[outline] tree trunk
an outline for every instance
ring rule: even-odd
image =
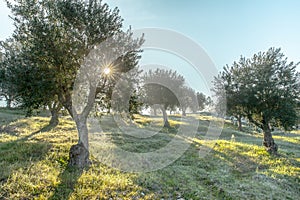
[[[10,109],[11,107],[12,100],[9,98],[7,99],[6,100],[6,108]]]
[[[278,148],[277,143],[276,145],[272,136],[270,128],[268,124],[264,124],[263,128],[264,138],[263,144],[266,148],[267,151],[271,154],[277,154]]]
[[[59,111],[61,110],[62,106],[58,101],[55,101],[48,104],[48,107],[51,113],[51,118],[49,122],[48,128],[52,129],[52,128],[56,127],[59,123]]]
[[[14,98],[13,95],[4,95],[6,102],[6,108],[10,109],[11,107],[12,102]]]
[[[163,114],[163,118],[164,126],[165,127],[169,128],[170,126],[168,119],[167,112],[166,114],[166,110],[163,105],[161,108]]]
[[[49,124],[49,126],[54,127],[56,127],[59,123],[59,117],[58,112],[60,112],[56,109],[52,109],[50,110],[51,114],[51,118]]]
[[[238,130],[241,131],[242,131],[242,121],[241,120],[242,118],[239,114],[237,117]]]
[[[182,116],[186,116],[186,109],[183,108],[182,111]]]
[[[78,168],[84,168],[90,166],[89,153],[89,147],[88,132],[87,121],[90,111],[93,109],[96,95],[101,92],[104,87],[105,89],[106,78],[102,86],[98,85],[99,81],[100,73],[101,72],[94,69],[95,65],[88,65],[84,67],[81,67],[78,73],[79,77],[77,77],[79,85],[75,84],[73,90],[73,94],[70,92],[64,93],[66,92],[61,93],[64,95],[59,96],[60,101],[68,111],[72,117],[75,122],[78,133],[79,138],[78,143],[70,148],[69,159],[69,165],[74,166]]]
[[[88,95],[88,100],[85,106],[84,106],[83,110],[76,110],[76,104],[75,107],[72,101],[71,95],[67,95],[68,98],[62,98],[60,99],[64,101],[61,101],[64,106],[72,117],[75,122],[79,138],[78,143],[70,148],[69,157],[69,166],[74,166],[81,169],[90,166],[89,153],[88,128],[87,127],[87,119],[90,112],[93,107],[95,100],[95,94],[96,88],[90,85],[90,89]]]
[[[72,146],[70,150],[69,159],[70,157],[69,165],[78,167],[79,168],[83,168],[87,166],[89,166],[90,161],[89,160],[89,151],[88,134],[87,121],[87,117],[80,115],[75,114],[73,113],[75,121],[79,136],[79,139],[78,144]]]

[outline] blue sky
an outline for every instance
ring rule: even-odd
[[[192,0],[103,0],[113,7],[119,7],[121,16],[124,18],[124,24],[125,28],[131,25],[133,29],[152,27],[164,28],[173,30],[185,35],[199,44],[207,53],[219,70],[225,65],[239,59],[240,55],[248,57],[259,51],[265,51],[270,47],[281,47],[284,54],[292,61],[300,62],[300,1],[296,0]],[[13,31],[12,21],[7,16],[9,12],[2,0],[0,6],[1,25],[0,30],[0,40],[7,38]],[[300,67],[297,68],[300,72]]]
[[[198,43],[208,54],[214,62],[217,68],[221,69],[226,64],[230,64],[235,60],[239,59],[240,55],[248,57],[259,51],[264,51],[271,47],[281,47],[283,52],[291,61],[300,62],[300,1],[294,0],[192,0],[106,0],[106,2],[113,7],[118,6],[124,21],[125,26],[132,25],[133,28],[156,27],[171,29],[179,32],[189,37]]]
[[[282,52],[287,56],[289,61],[300,62],[300,1],[294,0],[190,0],[104,0],[112,7],[119,7],[121,15],[124,19],[125,28],[131,25],[133,29],[149,27],[154,27],[170,29],[178,32],[190,38],[196,42],[203,48],[214,63],[217,69],[221,70],[224,65],[231,64],[242,56],[250,57],[255,53],[261,51],[265,51],[271,47],[278,47],[282,48]],[[192,70],[186,70],[183,74],[193,88],[206,94],[211,95],[210,91],[204,79],[199,79]],[[162,61],[168,65],[172,65],[168,58],[173,60],[173,67],[177,68],[192,69],[188,66],[183,67],[184,63],[174,58],[163,55],[160,57],[165,57],[169,61]],[[142,60],[150,56],[147,53]],[[300,71],[300,66],[297,67],[298,71]],[[156,59],[161,62],[161,59]]]

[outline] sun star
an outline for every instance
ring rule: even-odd
[[[110,68],[105,68],[103,71],[104,74],[106,75],[110,74],[111,71]]]

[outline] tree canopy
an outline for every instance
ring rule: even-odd
[[[226,99],[226,101],[220,101],[220,103],[228,102],[226,104],[228,113],[232,115],[237,114],[247,117],[251,123],[262,129],[264,133],[264,145],[270,153],[276,153],[278,148],[272,137],[271,130],[271,125],[288,129],[296,123],[297,119],[297,112],[296,110],[299,103],[300,90],[299,79],[299,74],[296,70],[297,65],[292,62],[288,63],[287,59],[281,51],[280,49],[271,48],[266,52],[261,52],[254,54],[252,58],[247,58],[241,57],[238,62],[234,62],[232,66],[225,66],[222,72],[214,79],[216,93],[220,95],[219,99]],[[221,85],[223,85],[225,92],[224,96],[222,96],[220,91]]]
[[[0,70],[0,98],[3,96],[7,103],[7,107],[10,108],[12,103],[13,102],[19,100],[18,88],[17,79],[15,79],[15,74],[17,73],[17,69],[20,65],[20,61],[19,57],[20,51],[19,47],[13,39],[8,39],[4,42],[1,42],[0,47],[1,45]]]
[[[72,147],[73,151],[79,148],[81,153],[77,155],[70,154],[70,163],[75,165],[82,166],[88,164],[88,137],[86,121],[95,101],[95,97],[100,93],[105,94],[109,93],[121,74],[133,69],[137,64],[139,48],[143,42],[143,38],[133,39],[130,28],[125,34],[122,30],[122,19],[117,8],[111,10],[108,5],[98,0],[83,1],[79,0],[48,0],[44,1],[28,0],[18,0],[13,2],[7,0],[8,6],[12,11],[14,23],[16,28],[13,37],[22,48],[22,66],[18,67],[27,76],[20,77],[20,81],[25,84],[25,88],[28,88],[28,93],[38,96],[51,97],[42,99],[38,104],[50,100],[52,101],[57,100],[68,111],[75,121],[79,135],[79,140],[77,146]],[[82,81],[86,81],[89,86],[86,96],[87,100],[83,106],[85,108],[79,112],[73,108],[73,94],[77,76],[86,73],[90,73],[83,75],[88,78]],[[101,72],[109,66],[114,75],[108,76],[103,73],[99,73],[99,76],[91,76],[90,66],[98,68]],[[32,77],[35,80],[28,85],[28,77]],[[108,56],[117,55],[115,59],[107,59]],[[101,48],[101,44],[107,45]],[[28,100],[37,100],[35,98]]]
[[[196,102],[197,102],[198,99],[197,99],[195,91],[191,88],[187,86],[183,86],[181,89],[181,93],[180,98],[181,98],[180,105],[182,111],[182,115],[185,116],[186,116],[186,111],[188,108],[192,110],[194,112],[196,112],[198,109],[199,108]]]
[[[162,111],[164,119],[164,126],[169,127],[168,117],[166,111],[167,110],[173,110],[178,108],[182,111],[182,115],[186,117],[186,111],[188,108],[193,112],[204,109],[205,105],[210,102],[211,104],[210,98],[205,96],[203,93],[199,92],[196,93],[194,89],[186,85],[184,77],[175,71],[171,70],[159,69],[153,70],[155,71],[150,70],[143,76],[144,86],[143,85],[144,93],[144,102],[155,110],[159,107]]]

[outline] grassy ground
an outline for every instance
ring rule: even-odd
[[[0,199],[126,199],[295,199],[299,199],[300,169],[300,132],[295,131],[287,133],[281,132],[274,133],[274,137],[279,146],[280,156],[276,157],[268,155],[262,146],[262,134],[250,132],[249,133],[239,132],[229,124],[226,123],[219,140],[204,143],[203,138],[210,121],[215,119],[210,116],[189,116],[199,119],[198,131],[195,137],[186,139],[191,145],[182,156],[170,165],[157,171],[145,173],[130,173],[117,170],[94,160],[90,168],[82,171],[67,167],[68,157],[68,152],[72,144],[77,143],[77,134],[73,122],[67,117],[61,119],[60,125],[50,132],[38,132],[47,124],[49,119],[41,117],[24,118],[19,113],[0,111]],[[158,128],[161,123],[160,117],[151,119],[139,116],[136,121],[140,128],[159,130],[157,134],[151,137],[141,139],[124,134],[116,126],[109,116],[102,119],[103,133],[111,140],[114,145],[128,151],[137,152],[147,152],[156,150],[168,144],[176,135],[180,123],[184,126],[177,115],[173,117],[171,123],[174,128],[169,130]],[[213,146],[213,150],[204,158],[199,158],[199,149],[204,145]]]
[[[10,122],[23,117],[25,114],[26,113],[22,110],[16,109],[11,109],[1,108],[0,106],[0,125],[5,125],[9,123]]]

